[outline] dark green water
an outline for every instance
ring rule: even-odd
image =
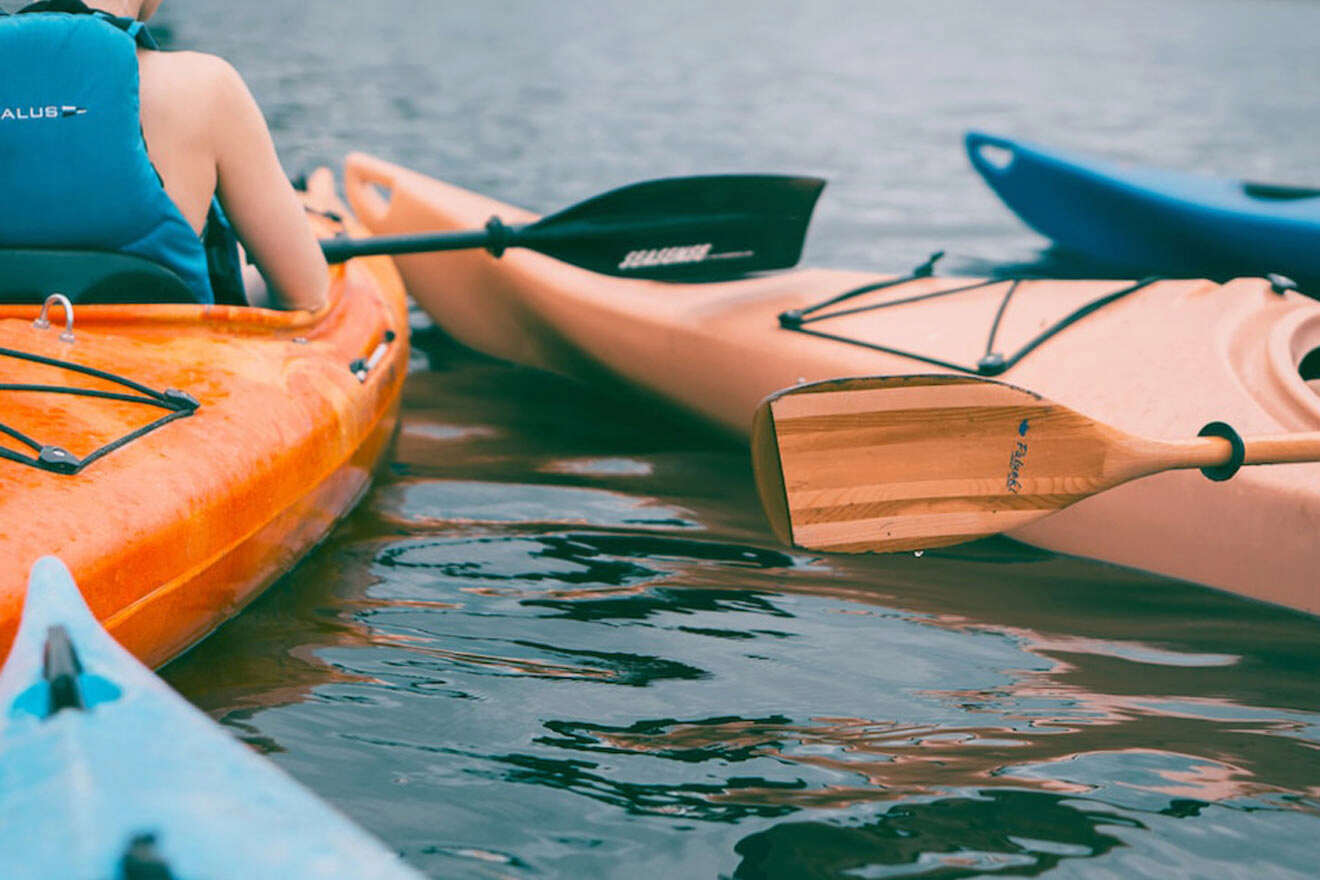
[[[367,500],[325,545],[247,612],[166,671],[170,681],[213,716],[436,877],[1220,877],[1313,877],[1320,822],[1320,622],[1206,590],[999,542],[917,557],[821,558],[780,549],[762,526],[744,450],[656,406],[461,353],[418,318],[417,353],[394,459]],[[813,263],[893,271],[941,246],[992,263],[1033,257],[1038,244],[979,184],[960,153],[960,131],[975,126],[1179,167],[1315,184],[1320,7],[1312,3],[916,4],[606,4],[381,2],[373,4],[196,1],[165,5],[171,45],[222,52],[244,72],[269,115],[290,171],[362,148],[543,210],[632,179],[713,169],[817,172],[831,179],[807,253]]]

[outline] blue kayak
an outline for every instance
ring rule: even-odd
[[[196,710],[116,643],[94,620],[63,562],[48,556],[33,566],[19,632],[0,677],[0,874],[7,878],[66,878],[77,880],[288,880],[295,878],[421,880],[395,854]]]
[[[1275,273],[1299,280],[1320,280],[1320,189],[1259,184],[1142,167],[1130,167],[1101,159],[1067,153],[971,131],[964,137],[970,161],[990,186],[1025,223],[1063,248],[1118,267],[1162,275],[1226,277]]]

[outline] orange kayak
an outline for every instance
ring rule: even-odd
[[[1320,430],[1320,303],[1264,279],[1238,279],[1223,285],[1201,280],[1145,282],[1023,280],[1019,283],[943,277],[885,278],[854,272],[812,269],[721,283],[679,284],[604,277],[526,250],[511,250],[498,261],[483,251],[410,255],[395,259],[410,292],[445,330],[468,346],[496,356],[576,377],[620,379],[745,437],[759,400],[781,388],[835,377],[973,371],[983,361],[1003,368],[994,374],[1136,435],[1173,439],[1191,438],[1210,421],[1226,421],[1243,435]],[[1189,580],[1313,613],[1319,613],[1320,463],[1243,469],[1228,482],[1214,483],[1195,471],[1170,472],[1144,478],[1096,496],[1009,534],[1035,546]],[[508,222],[532,222],[536,215],[368,156],[353,155],[346,164],[346,188],[352,209],[374,234],[395,234],[480,228],[493,214]],[[826,307],[832,297],[872,287]]]
[[[7,655],[21,612],[28,570],[42,555],[59,554],[70,567],[97,618],[120,643],[149,665],[162,665],[229,619],[305,554],[363,495],[395,428],[408,354],[405,292],[388,258],[366,258],[333,268],[329,304],[317,313],[178,304],[73,306],[72,342],[61,338],[66,321],[62,307],[52,307],[50,329],[34,327],[38,305],[0,305],[0,426],[0,493],[0,659]],[[335,202],[330,172],[317,172],[308,190],[309,215],[319,237],[362,231]]]

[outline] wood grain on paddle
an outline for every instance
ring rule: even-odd
[[[1174,443],[1134,437],[1020,388],[975,377],[930,375],[836,380],[791,389],[766,399],[756,417],[752,447],[759,492],[775,533],[786,542],[812,549],[846,552],[911,550],[949,545],[995,534],[1028,523],[1095,493],[1138,477],[1168,469],[1221,466],[1232,456],[1231,442],[1221,437],[1200,437]],[[1266,438],[1259,449],[1274,449],[1283,438]],[[1313,437],[1311,457],[1320,450]]]

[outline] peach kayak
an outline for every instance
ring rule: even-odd
[[[1170,439],[1192,437],[1210,421],[1225,421],[1243,435],[1320,430],[1320,304],[1275,281],[1242,278],[1222,285],[1198,279],[1141,282],[968,279],[915,275],[893,278],[819,268],[710,284],[678,284],[606,277],[524,250],[511,250],[497,260],[484,251],[407,255],[395,259],[412,296],[459,342],[498,357],[584,379],[610,378],[658,395],[741,436],[748,436],[757,405],[767,394],[796,384],[838,377],[946,372],[994,374],[1131,433]],[[1320,560],[1320,463],[1243,469],[1227,482],[1213,482],[1194,470],[1157,474],[1097,495],[1009,534],[1027,544],[1189,580],[1312,613],[1320,612],[1316,567]],[[346,164],[346,188],[352,209],[373,234],[395,234],[480,228],[493,214],[508,222],[531,222],[536,215],[368,156],[353,155]]]
[[[396,271],[387,258],[364,258],[333,268],[329,303],[316,313],[174,303],[73,306],[72,334],[65,335],[65,309],[52,304],[47,328],[35,326],[40,304],[0,304],[0,658],[7,654],[21,614],[26,572],[39,557],[57,553],[69,565],[94,613],[112,636],[148,665],[160,666],[240,610],[315,545],[364,493],[395,428],[408,354],[405,293]],[[361,230],[336,202],[330,173],[314,174],[307,195],[310,221],[320,237]]]

